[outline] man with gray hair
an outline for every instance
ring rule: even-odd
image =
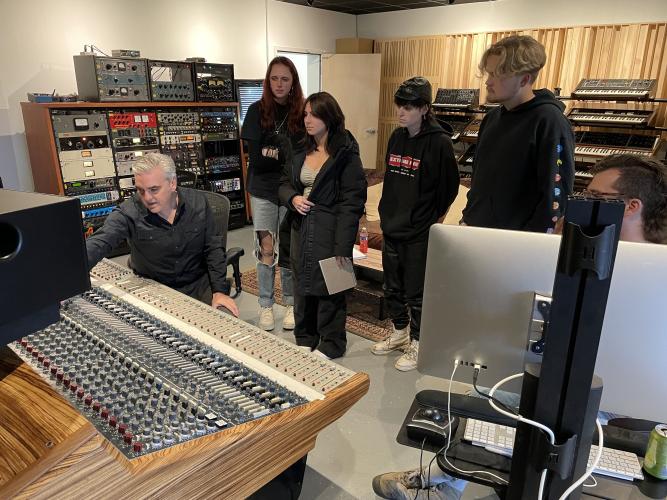
[[[238,309],[234,301],[229,296],[229,286],[226,279],[226,256],[221,237],[216,231],[212,213],[205,195],[195,190],[177,186],[175,164],[170,156],[151,152],[136,162],[133,167],[137,192],[133,197],[126,200],[109,215],[102,227],[86,241],[89,269],[93,267],[115,247],[127,238],[131,251],[131,267],[137,274],[154,280],[215,307],[224,307],[238,317]]]

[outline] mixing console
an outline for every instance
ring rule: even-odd
[[[64,397],[129,459],[137,457],[322,398],[324,393],[351,377],[353,373],[332,363],[321,360],[274,336],[152,281],[137,277],[121,266],[104,261],[92,271],[94,290],[64,302],[59,322],[14,344],[13,350]]]

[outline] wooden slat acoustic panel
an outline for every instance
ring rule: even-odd
[[[488,46],[504,37],[516,34],[533,36],[545,46],[547,61],[536,82],[536,88],[561,88],[562,95],[569,95],[582,78],[636,78],[657,79],[656,97],[667,97],[667,23],[644,23],[595,26],[529,29],[525,30],[432,36],[397,39],[376,40],[375,51],[382,54],[382,66],[377,168],[383,171],[386,145],[390,133],[397,125],[393,103],[393,94],[402,81],[413,76],[420,75],[429,78],[434,88],[480,88],[480,103],[486,100],[486,91],[477,66],[483,53]],[[655,126],[667,126],[667,107],[664,103],[657,106]],[[630,108],[647,106],[630,104]]]

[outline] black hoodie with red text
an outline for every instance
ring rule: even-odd
[[[432,118],[425,121],[420,131],[414,137],[410,137],[407,128],[402,127],[395,130],[389,139],[386,157],[386,167],[382,195],[379,206],[380,221],[383,235],[392,239],[403,241],[416,241],[427,238],[430,226],[444,216],[457,195],[459,186],[459,174],[451,140],[440,125]]]
[[[505,229],[546,232],[564,212],[567,196],[572,192],[574,177],[574,137],[571,125],[563,114],[564,106],[549,90],[543,89],[534,91],[536,97],[510,110],[502,106],[489,112],[485,117],[480,127],[474,160],[471,188],[469,192],[467,205],[463,212],[463,221],[469,225]]]

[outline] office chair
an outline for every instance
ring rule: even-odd
[[[218,193],[203,190],[201,191],[206,197],[210,207],[214,214],[216,225],[216,230],[219,231],[222,237],[222,245],[226,250],[227,266],[232,266],[235,290],[234,295],[229,295],[234,299],[240,294],[242,290],[240,266],[240,257],[244,255],[244,249],[239,247],[227,248],[227,236],[230,207],[229,199],[225,196]]]
[[[227,239],[228,223],[230,208],[230,203],[227,197],[221,194],[202,190],[201,192],[204,194],[214,215],[214,219],[216,224],[216,230],[220,232],[222,240],[222,245],[226,250],[226,266],[232,266],[235,292],[230,298],[235,298],[239,296],[242,290],[240,266],[240,258],[245,253],[243,248],[237,247],[227,249]],[[127,259],[127,266],[132,270],[131,255]],[[189,172],[183,171],[184,173],[192,175],[196,178],[196,174]]]

